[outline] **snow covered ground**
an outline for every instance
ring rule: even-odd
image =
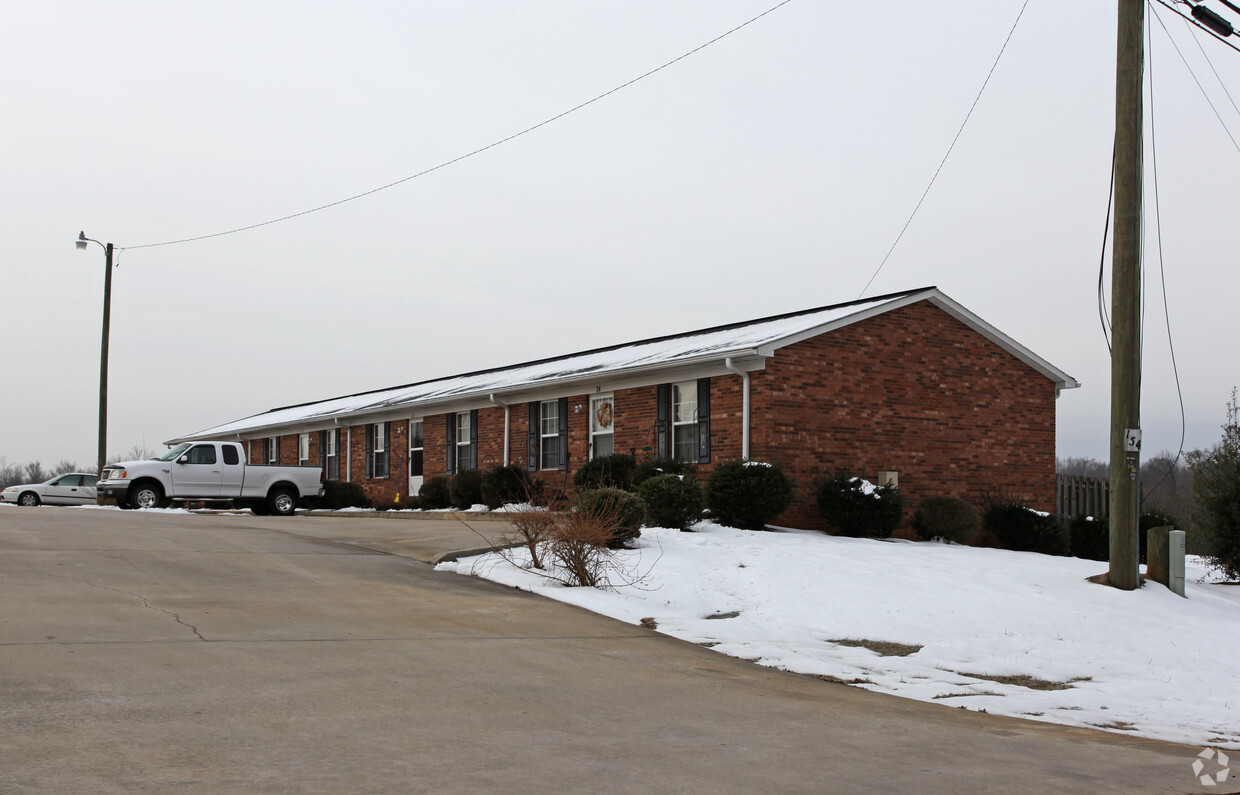
[[[486,577],[636,624],[643,622],[671,635],[767,666],[836,679],[858,687],[946,705],[1077,726],[1094,727],[1198,745],[1240,750],[1240,586],[1208,585],[1200,561],[1190,558],[1185,599],[1152,582],[1136,592],[1124,592],[1085,581],[1108,568],[1103,562],[944,544],[852,539],[798,531],[752,533],[703,521],[691,532],[645,528],[636,550],[620,552],[621,564],[640,581],[606,590],[567,587],[520,567],[529,561],[524,549],[507,553],[518,566],[495,554],[438,565],[438,570]]]

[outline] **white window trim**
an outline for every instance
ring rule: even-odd
[[[299,465],[308,465],[310,458],[310,434],[308,433],[300,433],[298,439],[298,453]]]
[[[559,443],[560,430],[565,418],[559,417],[559,399],[540,401],[539,410],[539,470],[560,470],[562,462],[558,460],[560,456]],[[552,444],[557,459],[554,466],[547,466],[547,439],[553,440]],[[553,431],[548,433],[546,429],[549,405],[555,414],[555,423]]]
[[[669,390],[672,403],[670,407],[671,431],[671,454],[674,459],[679,459],[677,440],[677,429],[692,425],[692,436],[694,440],[695,454],[687,460],[697,462],[697,428],[698,420],[697,381],[674,382]],[[690,420],[676,420],[677,393],[692,395],[693,409]],[[687,405],[688,401],[681,401],[681,405]]]

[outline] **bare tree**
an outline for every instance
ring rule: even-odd
[[[52,476],[43,469],[40,461],[36,461],[25,464],[24,469],[24,476],[27,483],[40,483],[48,479]]]
[[[1075,475],[1101,479],[1105,480],[1109,478],[1109,464],[1094,458],[1084,457],[1069,457],[1065,458],[1057,458],[1056,463],[1057,473],[1063,475]]]

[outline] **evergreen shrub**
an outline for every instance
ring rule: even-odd
[[[686,530],[701,517],[704,501],[701,487],[695,477],[670,474],[664,474],[647,479],[637,488],[637,494],[646,505],[646,525]]]
[[[469,469],[458,472],[448,480],[449,502],[452,506],[460,510],[467,510],[474,505],[482,502],[482,486],[483,476],[482,472],[476,469]]]
[[[1053,515],[1044,515],[1035,511],[1019,499],[1000,497],[988,499],[983,510],[984,527],[1006,548],[1018,551],[1028,551],[1061,556],[1069,554],[1070,540],[1068,529]]]
[[[638,464],[632,474],[630,487],[636,490],[646,479],[665,474],[674,474],[697,477],[697,467],[695,463],[669,458],[646,458]]]
[[[705,498],[713,518],[725,525],[749,529],[761,530],[770,521],[788,509],[794,496],[794,484],[776,463],[735,460],[720,464],[711,472],[707,480]]]
[[[579,493],[575,501],[576,510],[589,516],[597,518],[614,527],[609,536],[606,546],[613,549],[625,547],[631,541],[640,537],[642,524],[646,515],[645,503],[636,495],[621,489],[605,487]]]
[[[912,526],[917,535],[924,540],[930,540],[938,538],[966,545],[977,536],[982,527],[981,515],[975,507],[963,499],[947,496],[932,496],[923,499],[912,517]]]
[[[904,498],[897,488],[888,484],[876,487],[863,479],[852,476],[846,469],[839,469],[832,477],[818,482],[816,489],[816,500],[820,513],[839,534],[854,537],[890,537],[903,518]]]
[[[486,471],[482,474],[481,489],[482,502],[494,509],[506,504],[534,502],[545,485],[540,481],[534,480],[525,467],[513,465],[500,465]]]
[[[309,501],[314,508],[328,510],[337,510],[348,507],[367,508],[373,507],[371,501],[366,495],[360,484],[352,482],[344,482],[333,480],[326,480],[324,484],[324,494]]]
[[[587,462],[574,474],[573,481],[574,488],[579,491],[588,490],[604,487],[619,488],[627,491],[633,488],[632,477],[637,464],[633,457],[622,453],[617,453],[598,457]]]
[[[431,510],[442,509],[450,507],[450,502],[448,482],[448,478],[443,476],[435,476],[425,480],[419,490],[418,498],[423,510]]]

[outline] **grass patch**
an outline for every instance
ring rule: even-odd
[[[864,678],[855,678],[848,680],[831,675],[809,674],[804,675],[826,682],[833,684],[848,685],[873,684],[872,680]]]
[[[705,617],[708,620],[715,620],[736,618],[741,614],[740,611],[731,611],[729,612],[712,614]]]
[[[651,617],[644,617],[640,619],[640,626],[652,630],[657,629],[657,622],[655,618]]]
[[[1089,681],[1091,677],[1080,677],[1061,682],[1045,680],[1028,675],[992,675],[964,672],[955,672],[961,675],[972,678],[995,682],[1000,684],[1011,685],[1033,690],[1046,691],[1063,690],[1072,688],[1075,682]]]
[[[1096,727],[1109,730],[1128,731],[1132,731],[1136,729],[1136,725],[1129,722],[1119,721],[1102,724],[1090,724]]]
[[[923,647],[919,645],[912,645],[893,642],[862,639],[834,639],[827,641],[838,645],[852,647],[863,647],[882,656],[897,656],[901,657],[908,656],[920,651]]]
[[[931,698],[936,699],[943,699],[961,697],[984,696],[1001,696],[1004,694],[986,691],[981,691],[979,692],[964,692],[936,695]]]

